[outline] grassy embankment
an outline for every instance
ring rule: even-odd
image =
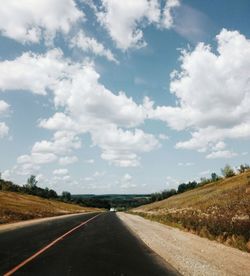
[[[161,201],[139,207],[130,211],[136,213],[146,218],[153,220],[191,232],[210,239],[215,240],[240,249],[250,251],[250,170],[248,172],[194,189]]]
[[[90,208],[86,207],[82,207],[78,205],[61,202],[60,201],[44,199],[37,196],[22,194],[14,192],[4,191],[0,191],[0,224],[15,222],[30,219],[47,217],[61,215],[65,214],[76,213],[94,211],[100,211],[100,209]]]

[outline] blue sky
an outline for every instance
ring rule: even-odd
[[[30,174],[36,174],[40,186],[53,188],[58,192],[65,190],[75,193],[147,193],[175,187],[182,182],[209,176],[213,171],[220,173],[220,169],[227,163],[235,167],[242,163],[249,163],[250,107],[250,2],[246,0],[236,1],[134,0],[125,1],[107,0],[94,1],[86,0],[52,0],[37,1],[31,6],[28,0],[11,0],[1,6],[0,12],[0,169],[3,177],[23,185]]]

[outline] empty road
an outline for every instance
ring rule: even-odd
[[[153,252],[127,229],[127,228],[120,220],[115,213],[97,213],[85,214],[53,220],[8,231],[0,232],[0,275],[89,275],[109,275],[137,275],[149,276],[154,275],[178,275],[178,273]]]

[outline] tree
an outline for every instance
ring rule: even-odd
[[[229,178],[230,177],[235,176],[235,173],[232,167],[231,166],[227,164],[223,169],[221,169],[222,174],[225,178]]]
[[[64,191],[62,193],[62,199],[66,201],[71,201],[71,196],[70,192]]]
[[[32,190],[33,189],[35,188],[38,182],[36,179],[36,176],[35,175],[31,175],[27,180],[27,182],[26,187]]]
[[[182,193],[186,191],[187,187],[186,189],[186,184],[184,183],[180,184],[178,187],[178,191],[176,192],[181,193]]]
[[[248,170],[250,169],[250,166],[248,164],[244,164],[244,166],[242,163],[238,169],[239,173],[243,173]]]
[[[211,181],[214,182],[218,181],[220,178],[217,174],[213,172],[211,175]]]

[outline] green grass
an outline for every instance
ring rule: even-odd
[[[249,181],[250,177],[250,170],[248,172],[226,179],[211,183],[195,189],[169,198],[165,200],[146,205],[133,209],[131,212],[162,223],[181,228],[207,238],[216,240],[231,246],[236,247],[242,250],[247,250],[247,244],[250,240],[250,185]]]

